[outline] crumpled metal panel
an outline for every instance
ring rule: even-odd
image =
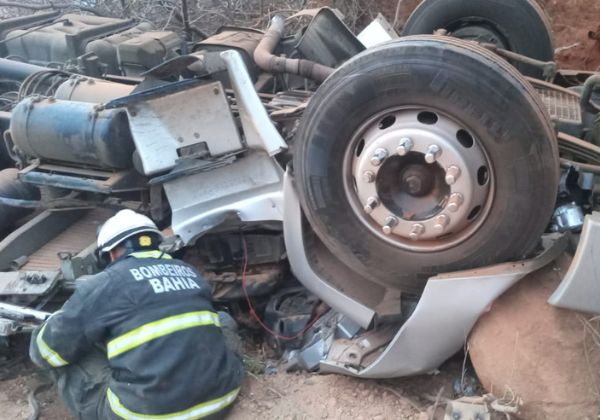
[[[596,314],[600,314],[600,269],[598,262],[600,243],[600,212],[595,212],[590,215],[586,216],[581,236],[575,255],[567,272],[559,286],[547,301],[552,305],[568,309]]]
[[[326,7],[319,9],[298,43],[297,48],[304,58],[329,67],[337,67],[347,60],[363,51],[365,48],[362,44],[340,18],[333,9]]]
[[[163,183],[172,211],[172,229],[187,245],[215,225],[212,221],[216,216],[231,212],[235,212],[241,221],[247,222],[258,221],[279,221],[283,219],[283,193],[282,189],[283,171],[276,161],[262,152],[255,152],[238,159],[232,164],[210,171],[179,178]]]
[[[284,238],[289,261],[293,274],[307,289],[316,295],[332,308],[346,316],[364,328],[368,328],[373,322],[375,315],[374,310],[353,299],[319,277],[312,268],[305,252],[302,228],[302,213],[298,197],[293,185],[291,176],[286,171],[284,182],[284,208],[285,212],[284,225]]]
[[[322,361],[320,371],[338,373],[366,378],[382,378],[406,376],[426,373],[436,368],[463,347],[471,330],[475,323],[493,301],[518,281],[530,273],[543,267],[558,257],[565,248],[567,243],[566,237],[560,234],[552,234],[544,237],[544,251],[533,259],[512,263],[506,263],[488,267],[437,276],[429,279],[422,296],[414,312],[399,330],[394,338],[381,355],[365,369],[359,371],[329,360]]]
[[[263,150],[267,152],[269,156],[273,156],[289,148],[273,124],[256,91],[240,53],[234,50],[229,50],[221,53],[220,55],[225,62],[238,105],[240,118],[242,125],[247,146],[253,149]]]

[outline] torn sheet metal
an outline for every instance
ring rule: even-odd
[[[364,328],[368,328],[372,323],[375,317],[374,310],[353,299],[324,280],[315,272],[308,261],[304,245],[302,222],[302,212],[297,194],[294,188],[290,174],[286,171],[284,182],[284,215],[284,239],[292,272],[297,279],[310,291],[321,298],[324,302],[337,311],[343,314]]]
[[[254,149],[265,150],[271,157],[287,149],[287,145],[273,124],[256,91],[243,60],[239,52],[232,50],[228,50],[220,54],[226,64],[238,105],[240,116],[247,146]]]
[[[172,211],[172,231],[181,238],[185,244],[189,244],[214,225],[214,218],[223,212],[235,212],[242,222],[262,221],[279,221],[283,219],[283,193],[282,189],[283,171],[276,162],[265,153],[256,152],[247,155],[231,164],[211,171],[180,178],[163,183]]]
[[[366,48],[370,48],[380,44],[386,42],[399,38],[399,36],[392,26],[380,12],[375,19],[362,31],[358,34],[357,38]]]
[[[472,328],[481,315],[492,302],[514,284],[528,274],[541,268],[553,261],[563,252],[567,244],[566,236],[559,234],[550,234],[543,238],[544,251],[533,259],[512,263],[505,263],[483,268],[441,275],[429,279],[422,296],[414,312],[399,330],[392,341],[378,358],[365,368],[361,370],[328,359],[321,362],[321,371],[367,378],[383,378],[407,376],[425,373],[435,369],[456,352],[462,348]]]

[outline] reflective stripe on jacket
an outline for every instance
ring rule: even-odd
[[[127,419],[190,419],[201,418],[218,412],[232,403],[238,394],[243,375],[241,360],[226,348],[220,329],[219,317],[212,307],[210,287],[194,268],[157,251],[130,254],[112,264],[104,271],[83,282],[61,310],[49,318],[32,341],[31,350],[32,358],[39,366],[56,368],[76,362],[96,344],[106,346],[108,360],[112,373],[107,393],[107,399],[112,410],[117,416]]]

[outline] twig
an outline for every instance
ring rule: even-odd
[[[557,48],[555,50],[555,54],[558,54],[564,51],[581,46],[581,44],[580,42],[576,42],[576,43],[566,46]]]
[[[461,394],[464,395],[465,386],[466,370],[466,365],[470,349],[468,341],[465,340],[464,347],[464,356],[462,366],[461,376],[460,389]]]
[[[281,398],[284,398],[284,395],[275,389],[271,387],[268,387],[267,390],[270,391],[276,395]]]
[[[391,393],[403,401],[409,404],[409,405],[420,413],[424,412],[424,409],[421,407],[416,403],[409,398],[403,395],[397,391],[390,387],[380,384],[377,385],[381,387],[381,388]]]
[[[430,420],[434,420],[436,411],[440,402],[440,400],[444,390],[444,386],[442,386],[438,392],[436,396],[432,411],[431,413]]]
[[[253,378],[258,381],[260,381],[259,377],[251,372],[247,370],[246,369],[246,373]]]
[[[396,28],[400,18],[401,8],[403,1],[404,0],[398,0],[395,12],[394,19],[392,26],[395,30]]]
[[[163,25],[162,29],[164,32],[169,25],[173,17],[175,10],[175,8],[172,8],[170,12],[167,20],[165,24]]]

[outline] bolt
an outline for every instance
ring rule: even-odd
[[[213,93],[216,95],[218,95],[220,92],[219,88],[215,87],[213,90]]]
[[[375,173],[371,171],[368,171],[364,172],[362,177],[363,181],[367,183],[371,183],[375,181],[376,177]]]
[[[364,207],[364,211],[368,214],[372,213],[373,210],[375,210],[375,208],[379,206],[379,200],[375,197],[369,197],[365,206]]]
[[[385,221],[385,224],[382,229],[384,234],[389,235],[391,234],[393,229],[399,222],[398,218],[394,216],[388,216]]]
[[[415,175],[411,175],[407,177],[404,181],[406,185],[407,189],[410,194],[415,195],[419,193],[422,189],[423,187],[423,183],[421,177]]]
[[[415,241],[423,234],[425,230],[425,226],[422,224],[418,223],[413,225],[411,231],[409,235],[409,238],[414,241]]]
[[[442,151],[441,150],[439,146],[435,145],[430,145],[427,150],[425,157],[425,161],[430,164],[432,164],[436,162]]]
[[[461,418],[461,414],[458,412],[453,412],[452,415],[453,420],[460,420]]]
[[[376,149],[371,158],[371,164],[375,166],[379,166],[388,156],[388,152],[387,150],[382,148],[377,148],[379,149]]]
[[[412,139],[408,137],[403,137],[405,138],[401,138],[398,146],[396,150],[397,154],[401,156],[404,156],[410,152],[413,147],[413,143]]]
[[[459,177],[461,175],[461,171],[459,167],[454,165],[448,167],[446,171],[445,182],[449,185],[454,185],[456,181]]]
[[[462,194],[458,193],[454,193],[450,196],[449,201],[447,206],[447,210],[451,212],[456,212],[463,203],[464,202],[464,198]]]
[[[445,215],[439,215],[435,220],[435,222],[434,229],[438,231],[443,232],[450,222],[450,220],[449,216]]]

